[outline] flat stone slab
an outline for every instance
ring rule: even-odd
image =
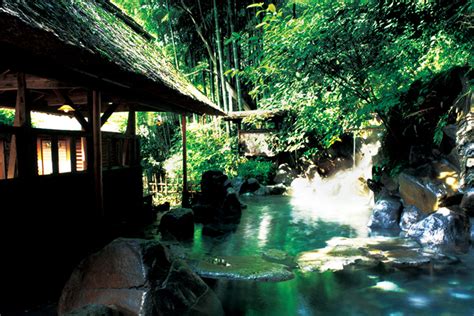
[[[272,262],[269,262],[258,256],[220,256],[218,257],[206,257],[198,259],[188,259],[187,263],[195,273],[204,278],[217,279],[240,280],[248,280],[266,282],[276,282],[289,280],[294,278],[294,274],[284,265]]]
[[[327,241],[327,247],[310,251],[300,253],[296,259],[297,264],[303,272],[316,271],[321,272],[328,271],[338,271],[350,268],[370,268],[378,266],[381,264],[387,268],[418,268],[432,264],[448,264],[459,261],[456,257],[442,255],[438,253],[425,250],[419,246],[419,244],[407,238],[391,237],[359,238],[349,238],[337,237]]]

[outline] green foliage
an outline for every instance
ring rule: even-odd
[[[231,87],[239,78],[247,104],[269,109],[287,110],[288,114],[279,133],[272,142],[278,151],[296,152],[309,157],[320,154],[339,140],[342,133],[365,126],[371,118],[378,117],[388,128],[389,134],[396,124],[396,114],[409,117],[413,122],[424,122],[426,113],[418,108],[430,91],[421,92],[409,102],[403,99],[414,84],[427,82],[435,75],[457,66],[472,66],[472,1],[464,0],[442,1],[345,1],[285,0],[266,1],[242,0],[221,1],[217,9],[213,7],[213,1],[194,0],[166,1],[140,0],[114,0],[158,38],[156,42],[197,87],[215,101],[221,100],[222,82],[217,76],[218,57],[216,43],[222,40],[226,46],[222,56],[225,74]],[[188,130],[189,162],[191,177],[198,180],[202,172],[208,169],[220,169],[231,175],[237,174],[239,164],[235,159],[235,143],[211,126],[192,127]],[[436,116],[430,127],[425,129],[435,143],[440,142],[444,120]],[[148,153],[168,151],[153,148],[160,139],[158,129],[143,140]],[[174,155],[167,161],[176,165],[169,170],[181,169],[179,137],[175,143],[170,142]],[[216,37],[214,18],[216,14],[223,35],[221,39]],[[170,123],[169,128],[179,135],[177,122]],[[232,44],[238,44],[238,56],[232,56]],[[156,165],[161,158],[147,161],[149,165]],[[238,65],[233,64],[233,57],[238,57]],[[394,167],[394,162],[386,164]]]
[[[137,133],[140,137],[140,146],[142,161],[142,166],[146,172],[150,172],[161,173],[163,168],[163,162],[169,157],[171,148],[180,136],[179,125],[177,122],[177,118],[170,114],[158,113],[139,112],[137,115],[137,120],[138,126]]]
[[[264,39],[260,65],[246,67],[241,74],[248,84],[254,87],[251,93],[263,107],[291,110],[285,129],[280,134],[280,149],[288,151],[300,150],[309,155],[332,146],[344,130],[361,127],[375,114],[386,122],[389,111],[398,104],[399,97],[415,81],[456,66],[472,63],[469,26],[465,22],[470,6],[467,1],[456,1],[452,3],[416,2],[393,2],[384,4],[374,1],[355,2],[311,1],[301,1],[301,7],[305,10],[297,18],[282,9],[276,12],[266,9],[261,26],[264,30]]]
[[[14,122],[14,118],[15,114],[14,110],[0,108],[0,125],[7,125],[12,126]]]
[[[188,177],[191,182],[196,183],[200,182],[202,173],[208,170],[220,170],[232,177],[237,175],[237,168],[242,159],[237,156],[236,142],[236,138],[231,138],[211,124],[206,124],[190,123],[187,129],[187,150],[188,172]],[[180,178],[182,175],[182,143],[180,139],[175,144],[172,150],[173,153],[170,158],[166,160],[164,167],[168,175],[172,178]]]
[[[272,162],[257,159],[253,160],[238,156],[237,150],[236,137],[230,137],[216,129],[213,124],[203,124],[193,123],[188,124],[187,135],[187,163],[189,181],[195,184],[199,184],[201,179],[202,173],[209,170],[221,170],[230,177],[241,176],[245,178],[255,178],[264,183],[268,183],[274,170]],[[168,176],[173,179],[180,179],[182,176],[182,141],[177,141],[172,150],[173,154],[164,163],[164,168]]]
[[[237,171],[238,175],[246,179],[251,178],[255,178],[261,183],[268,184],[271,180],[271,176],[275,172],[273,163],[269,161],[265,161],[260,159],[251,159],[253,160],[248,160],[241,162],[238,166]]]
[[[439,146],[441,144],[443,137],[443,129],[448,123],[448,114],[450,113],[445,113],[440,119],[435,129],[433,139],[433,143],[437,146]]]

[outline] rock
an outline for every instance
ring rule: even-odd
[[[292,182],[298,175],[298,173],[287,164],[286,163],[280,165],[277,170],[275,176],[273,180],[275,184],[283,184],[286,186],[290,186]]]
[[[68,316],[125,316],[125,314],[120,312],[113,307],[115,306],[109,306],[94,304],[90,304],[92,305],[86,305],[65,314],[63,315]]]
[[[401,210],[402,206],[399,199],[389,196],[385,196],[377,201],[372,211],[372,214],[367,225],[371,230],[377,229],[388,230],[399,230],[399,222]]]
[[[267,186],[270,195],[281,195],[287,192],[287,187],[283,184],[277,184],[275,185],[269,185]]]
[[[192,210],[187,208],[178,208],[170,211],[164,214],[161,219],[160,224],[160,230],[165,238],[172,236],[178,240],[188,240],[193,238],[194,234],[194,215]]]
[[[399,185],[398,180],[398,178],[394,178],[387,174],[388,173],[383,172],[381,176],[380,181],[385,189],[390,192],[394,192],[398,190]]]
[[[402,172],[399,176],[399,191],[405,205],[414,205],[427,214],[434,212],[443,204],[442,201],[448,201],[458,193],[459,185],[457,169],[448,162],[443,160],[424,165],[416,169],[408,169]]]
[[[169,211],[170,209],[170,204],[169,202],[165,202],[165,203],[159,205],[155,207],[154,207],[156,212],[164,212],[162,213]]]
[[[460,158],[462,186],[464,190],[467,190],[474,187],[474,94],[467,89],[464,93],[462,99],[465,99],[459,104],[463,104],[465,108],[457,123],[457,147]]]
[[[463,196],[462,201],[461,199],[460,207],[464,208],[469,216],[474,216],[474,188],[470,188],[472,189],[467,190]]]
[[[219,171],[207,171],[202,175],[201,187],[202,191],[197,197],[192,207],[196,221],[203,223],[217,223],[221,221],[227,221],[232,220],[235,222],[239,222],[241,214],[242,205],[235,190],[231,185],[232,181],[228,180],[227,176]]]
[[[430,213],[434,211],[438,208],[438,199],[436,194],[430,187],[426,186],[422,181],[411,175],[402,172],[399,176],[399,191],[405,205],[413,205],[421,210],[426,213]]]
[[[429,157],[426,153],[430,152],[429,151],[426,146],[422,145],[415,145],[410,147],[409,152],[409,162],[410,166],[418,166],[425,163],[429,161]]]
[[[255,194],[253,195],[259,196],[263,196],[268,195],[270,194],[270,190],[267,186],[262,185],[259,189],[253,192]]]
[[[449,208],[441,208],[436,212],[431,214],[424,219],[415,224],[412,225],[408,231],[407,236],[416,240],[423,245],[434,249],[449,250],[449,251],[454,250],[466,251],[468,249],[470,242],[470,223],[469,218],[461,208],[457,207],[453,207]]]
[[[238,197],[237,193],[228,193],[222,207],[218,209],[218,213],[217,216],[219,217],[214,219],[219,221],[224,220],[224,222],[239,222],[241,217],[242,210],[241,203]]]
[[[367,179],[367,181],[366,182],[369,189],[376,194],[377,194],[381,192],[383,188],[383,184],[381,182],[375,181],[372,179]]]
[[[204,202],[210,203],[215,201],[220,202],[224,200],[227,193],[226,189],[229,184],[227,183],[228,177],[221,171],[214,170],[210,170],[203,173],[201,181],[201,188],[202,196],[205,200]]]
[[[312,180],[316,178],[319,179],[321,178],[318,172],[318,166],[317,166],[313,164],[309,164],[306,169],[304,173],[307,179]]]
[[[253,178],[249,178],[243,183],[239,192],[242,194],[249,192],[253,193],[261,188],[261,186],[257,179]]]
[[[408,206],[404,208],[401,215],[400,224],[400,229],[404,231],[408,231],[411,226],[416,223],[425,218],[427,215],[420,210],[415,206],[411,205],[408,205]]]
[[[440,146],[440,148],[443,153],[448,154],[456,147],[456,142],[457,126],[454,124],[448,124],[450,125],[446,125],[443,129],[443,137]]]
[[[328,241],[325,248],[300,253],[296,259],[297,264],[303,272],[307,272],[316,271],[320,272],[331,271],[339,271],[347,269],[365,269],[377,267],[382,265],[385,269],[422,268],[430,269],[431,265],[440,262],[446,262],[446,256],[440,255],[435,252],[426,251],[420,247],[418,243],[406,238],[379,237],[363,238],[351,238],[335,237]],[[457,257],[453,259],[448,262],[458,262]]]
[[[239,280],[249,280],[256,281],[273,282],[289,280],[294,278],[294,274],[284,265],[267,261],[257,256],[223,256],[219,257],[207,257],[199,259],[189,260],[188,263],[195,273],[204,278],[216,279]]]
[[[281,264],[288,266],[290,268],[296,268],[297,266],[294,260],[294,258],[284,251],[276,249],[271,249],[264,251],[262,254],[262,258],[267,261],[270,262]]]
[[[231,180],[231,185],[235,191],[236,192],[240,192],[242,186],[245,181],[242,177],[236,177]]]
[[[457,170],[461,170],[461,163],[459,154],[457,148],[453,148],[451,152],[448,154],[446,158]]]
[[[64,288],[59,302],[58,313],[62,315],[85,307],[89,305],[105,305],[126,315],[159,315],[196,313],[201,311],[201,315],[223,315],[222,307],[216,296],[200,278],[190,270],[188,266],[181,260],[172,258],[166,248],[158,242],[135,239],[118,238],[98,252],[83,260],[73,272]]]

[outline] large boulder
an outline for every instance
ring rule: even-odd
[[[285,185],[286,186],[290,186],[293,180],[298,177],[298,172],[290,167],[289,165],[285,163],[286,164],[281,164],[278,168],[275,175],[274,180],[273,178],[274,183],[278,184],[280,183]]]
[[[227,176],[222,171],[214,170],[210,170],[202,173],[201,183],[201,187],[202,197],[205,201],[210,203],[215,202],[220,202],[224,200],[227,192],[227,188],[231,185],[229,180]]]
[[[470,188],[463,196],[462,200],[460,204],[461,207],[464,208],[469,216],[474,216],[474,188]]]
[[[379,199],[376,203],[372,211],[372,214],[367,225],[371,230],[375,230],[379,229],[384,230],[398,230],[401,211],[402,205],[398,199],[394,197],[388,196],[384,196]]]
[[[64,288],[59,302],[58,311],[59,315],[65,315],[76,310],[87,310],[86,305],[103,305],[124,315],[180,315],[187,314],[210,315],[222,315],[223,311],[220,303],[215,295],[201,279],[181,260],[172,258],[166,248],[158,242],[135,239],[118,238],[98,252],[85,259],[76,267]]]
[[[289,270],[287,266],[282,264],[268,261],[258,256],[221,256],[219,257],[205,257],[198,260],[188,260],[189,264],[193,270],[195,272],[202,277],[208,279],[216,279],[235,280],[250,281],[271,282],[286,281],[294,278],[294,274]]]
[[[403,200],[405,205],[413,205],[427,214],[434,212],[441,206],[451,206],[450,201],[453,201],[453,197],[459,193],[459,180],[458,170],[447,161],[443,160],[423,165],[416,169],[407,169],[399,175],[399,189],[400,195]]]
[[[241,188],[245,181],[245,179],[241,177],[236,177],[231,180],[231,185],[235,192],[240,192]]]
[[[248,192],[252,193],[260,189],[261,187],[261,186],[257,179],[253,178],[248,178],[250,179],[245,180],[242,185],[239,192],[240,194],[244,194]]]
[[[168,238],[172,237],[178,240],[188,240],[193,238],[194,234],[194,215],[192,210],[187,208],[178,208],[170,211],[164,214],[161,219],[160,224],[160,230],[164,238]]]
[[[415,206],[413,205],[409,205],[403,209],[401,216],[399,225],[401,230],[406,231],[408,231],[412,225],[420,221],[426,217],[427,215]]]
[[[124,316],[125,314],[116,310],[113,306],[109,306],[94,304],[90,304],[92,305],[87,305],[80,308],[74,310],[65,314],[65,316]]]
[[[469,218],[461,208],[457,207],[452,207],[450,208],[441,208],[436,212],[431,214],[424,219],[412,225],[407,232],[407,236],[416,240],[424,246],[437,249],[448,250],[454,250],[467,251],[470,243],[470,223]]]
[[[408,269],[418,268],[425,269],[442,268],[439,263],[453,263],[459,261],[451,256],[447,256],[431,251],[426,251],[416,242],[407,238],[369,237],[371,238],[354,238],[334,237],[326,242],[326,247],[300,253],[296,256],[296,261],[301,271],[304,272],[319,271],[317,272],[348,270],[348,271],[361,270],[365,270],[377,267],[384,267],[385,270],[409,268]]]
[[[209,223],[231,220],[237,222],[240,220],[242,205],[235,190],[227,176],[220,171],[207,171],[202,175],[201,186],[201,192],[198,196],[192,207],[196,222]]]

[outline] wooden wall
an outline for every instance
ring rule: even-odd
[[[0,235],[1,255],[0,276],[2,293],[6,293],[0,301],[0,311],[19,305],[32,304],[54,298],[58,299],[62,287],[74,267],[85,255],[98,249],[120,234],[119,223],[134,223],[143,216],[141,207],[142,199],[141,167],[104,170],[104,196],[105,218],[100,217],[94,206],[93,176],[89,173],[65,174],[35,177],[25,180],[19,178],[0,181]]]

